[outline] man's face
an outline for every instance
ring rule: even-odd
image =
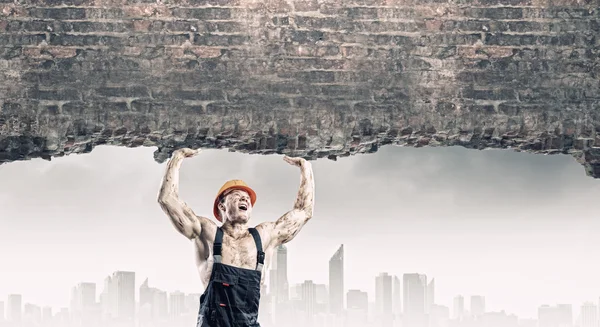
[[[240,190],[234,190],[229,192],[225,194],[224,200],[220,207],[223,212],[222,213],[223,221],[228,220],[235,222],[247,222],[250,218],[252,210],[251,200],[249,195],[247,192]]]

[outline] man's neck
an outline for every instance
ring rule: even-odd
[[[228,220],[226,220],[221,227],[226,234],[231,237],[235,239],[238,239],[248,234],[248,227],[247,223],[237,222],[232,222]]]

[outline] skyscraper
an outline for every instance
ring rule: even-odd
[[[409,315],[412,314],[421,314],[425,312],[426,296],[426,291],[427,287],[426,276],[421,274],[413,273],[403,274],[403,295],[404,313]]]
[[[425,307],[425,313],[430,313],[431,306],[432,307],[435,303],[435,280],[433,277],[432,279],[427,286],[427,293]]]
[[[375,300],[376,310],[377,314],[382,315],[392,315],[392,277],[386,273],[382,272],[376,277]]]
[[[427,296],[427,279],[426,275],[415,273],[408,273],[403,275],[403,284],[404,324],[405,325],[413,327],[420,327],[425,326],[426,318],[425,320],[426,309],[425,311]]]
[[[368,321],[368,313],[369,309],[368,296],[367,292],[365,292],[358,290],[349,290],[347,293],[346,308],[347,306],[347,318],[346,327],[363,327],[367,325]]]
[[[461,320],[463,318],[464,312],[464,297],[461,295],[459,295],[454,298],[453,303],[453,318]]]
[[[22,296],[19,294],[10,294],[7,301],[6,316],[7,320],[10,322],[20,323],[22,316]]]
[[[556,306],[543,305],[538,308],[538,327],[573,327],[573,318],[572,309],[571,305],[565,304],[560,304]]]
[[[368,310],[368,294],[369,293],[358,290],[349,290],[347,293],[347,308],[350,309]]]
[[[301,293],[304,311],[306,315],[306,317],[310,319],[314,316],[316,307],[316,289],[315,285],[312,280],[307,280],[302,284],[301,289]]]
[[[592,302],[585,302],[581,307],[581,327],[597,327],[598,325],[598,307]]]
[[[168,306],[167,295],[166,291],[162,291],[157,289],[153,289],[152,313],[153,320],[161,320],[167,317],[168,311]]]
[[[71,317],[72,321],[75,326],[88,326],[93,322],[97,322],[98,318],[96,315],[96,283],[80,283],[72,288],[71,307]]]
[[[277,302],[281,303],[289,301],[289,295],[288,272],[287,253],[287,249],[285,245],[281,245],[277,248],[276,263],[276,276]]]
[[[107,276],[104,280],[104,287],[102,293],[100,294],[100,298],[102,315],[103,319],[109,320],[116,317],[117,313],[117,309],[116,307],[117,303],[116,296],[115,284],[111,276]]]
[[[4,308],[5,310],[4,302],[2,301],[0,301],[0,322],[3,322],[5,319],[5,315]]]
[[[29,303],[25,303],[23,309],[23,321],[25,325],[31,325],[35,326],[40,324],[42,319],[41,308],[38,306],[34,304]]]
[[[112,278],[116,285],[117,318],[128,320],[135,318],[135,272],[121,271],[114,272]]]
[[[387,326],[391,327],[393,322],[392,299],[392,277],[386,273],[380,273],[376,278],[375,298],[376,312],[378,318],[381,318],[381,326],[387,327]]]
[[[52,308],[47,306],[46,306],[42,308],[42,325],[49,326],[51,323],[53,319]]]
[[[329,264],[329,303],[330,313],[337,315],[342,314],[344,303],[344,249],[342,244],[330,259]]]
[[[140,307],[144,306],[146,304],[150,304],[152,303],[153,295],[153,289],[149,287],[149,282],[147,277],[142,284],[140,286],[139,290],[139,294],[140,298],[139,299],[139,303]]]
[[[170,317],[174,319],[179,317],[184,314],[185,304],[185,294],[179,291],[176,291],[169,294],[169,309]]]
[[[472,295],[470,299],[470,311],[472,316],[475,317],[479,317],[485,313],[485,297],[477,295]]]
[[[401,285],[400,280],[398,276],[394,275],[393,278],[393,310],[392,310],[395,315],[400,315],[402,312],[402,302],[401,300],[402,296]]]

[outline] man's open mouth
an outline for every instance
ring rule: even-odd
[[[247,205],[245,204],[240,204],[238,208],[241,210],[245,210],[243,211],[247,210]]]

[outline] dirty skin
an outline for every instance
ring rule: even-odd
[[[178,232],[193,242],[196,252],[196,264],[202,282],[205,288],[210,279],[213,263],[212,248],[218,224],[206,217],[197,215],[179,196],[179,171],[184,160],[198,155],[201,151],[186,148],[175,151],[166,165],[166,169],[158,195],[158,203],[173,225]],[[261,282],[264,286],[265,275],[264,271],[269,268],[274,251],[278,246],[289,242],[296,237],[304,225],[312,218],[313,214],[315,187],[311,163],[303,158],[299,158],[284,156],[284,161],[300,170],[300,186],[292,209],[274,221],[262,223],[256,226],[261,238],[265,254],[265,262]],[[255,269],[257,262],[255,243],[247,228],[254,226],[250,222],[252,214],[252,207],[249,194],[240,190],[234,190],[223,194],[218,205],[223,222],[222,227],[223,232],[222,263],[233,266],[248,269]],[[206,201],[212,204],[212,198]]]

